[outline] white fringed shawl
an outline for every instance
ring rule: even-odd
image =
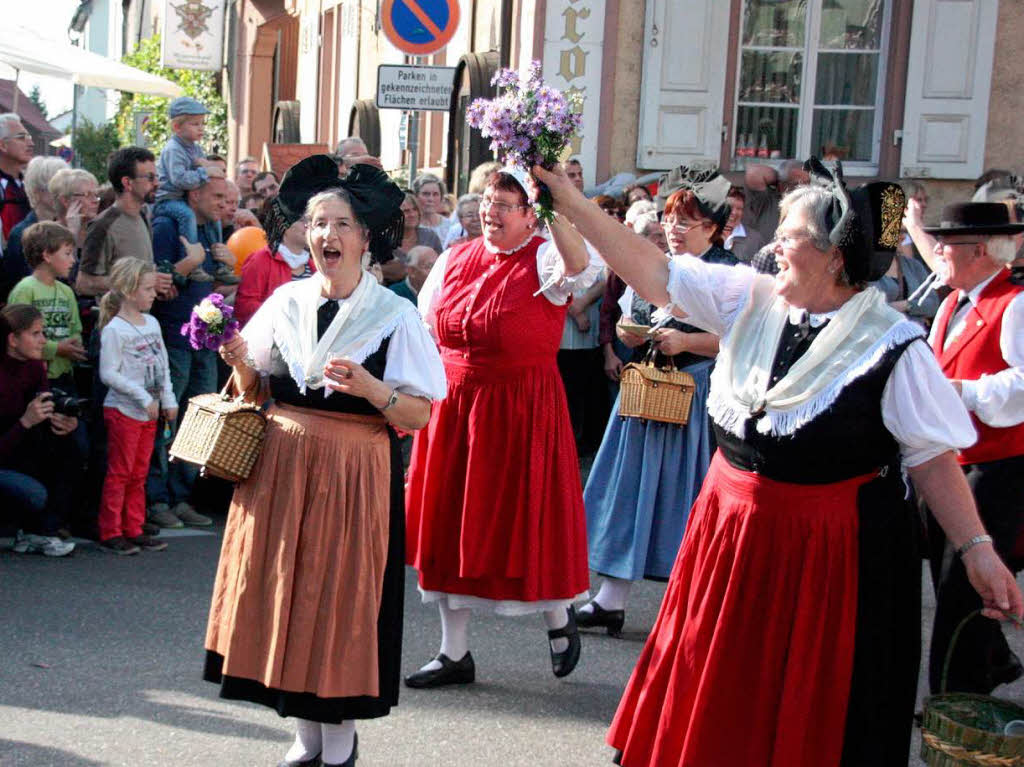
[[[317,312],[322,294],[323,278],[318,272],[308,278],[284,284],[275,290],[242,331],[257,369],[263,373],[278,373],[282,363],[296,383],[301,392],[324,387],[322,371],[329,358],[344,358],[360,364],[379,348],[384,339],[391,335],[404,315],[417,311],[412,303],[380,285],[370,273],[364,271],[357,287],[348,298],[340,302],[337,314],[321,338],[317,340]]]
[[[768,388],[772,364],[787,321],[789,305],[774,294],[772,281],[754,279],[748,299],[725,337],[711,379],[711,390],[708,403],[709,413],[719,426],[740,437],[744,437],[744,423],[756,412],[765,411],[756,424],[759,432],[776,436],[790,435],[829,408],[845,387],[869,371],[887,351],[897,345],[923,335],[923,329],[888,306],[882,294],[873,287],[862,291],[846,302],[811,344],[808,350],[773,387]]]

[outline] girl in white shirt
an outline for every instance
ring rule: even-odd
[[[111,290],[102,297],[99,327],[101,331],[100,378],[109,389],[104,402],[104,420],[108,434],[108,463],[98,521],[101,548],[119,555],[137,554],[142,549],[155,551],[165,549],[167,545],[143,533],[142,526],[145,516],[145,480],[153,448],[157,425],[161,413],[168,423],[177,418],[177,403],[171,387],[168,359],[158,322],[148,312],[155,298],[156,274],[153,265],[135,258],[121,258],[112,268],[110,278]]]

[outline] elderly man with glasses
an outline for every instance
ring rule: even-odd
[[[1009,207],[1001,202],[972,202],[946,206],[939,227],[924,227],[922,231],[936,239],[931,259],[946,285],[954,289],[938,310],[929,340],[942,369],[960,395],[978,433],[977,441],[958,455],[988,535],[978,536],[955,550],[935,524],[931,524],[931,564],[937,597],[929,670],[932,692],[940,692],[942,667],[955,628],[982,604],[969,583],[960,556],[975,545],[992,546],[1014,573],[1024,567],[1024,367],[1024,282],[1010,271],[1024,225],[1012,222]],[[950,663],[947,690],[987,694],[999,684],[1009,683],[1024,674],[1020,659],[1012,652],[995,620],[975,619],[967,622],[956,644]]]
[[[5,244],[11,231],[30,211],[29,201],[24,188],[23,173],[33,154],[33,140],[17,115],[13,113],[0,114],[0,222],[2,222],[2,239]]]

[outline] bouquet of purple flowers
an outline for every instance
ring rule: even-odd
[[[535,164],[549,169],[562,158],[563,153],[581,124],[582,101],[577,93],[569,96],[543,82],[540,76],[540,62],[533,61],[524,79],[513,69],[501,69],[494,76],[492,84],[502,89],[494,100],[476,99],[467,110],[466,118],[469,125],[480,130],[484,138],[491,138],[490,148],[502,163],[519,167],[528,172]],[[547,223],[553,218],[550,193],[544,185],[538,184],[540,195],[535,207],[539,218]]]
[[[180,333],[186,337],[192,348],[198,350],[204,349],[215,350],[238,333],[240,323],[233,316],[233,307],[226,304],[222,295],[218,293],[212,293],[193,308],[189,322],[182,325]]]

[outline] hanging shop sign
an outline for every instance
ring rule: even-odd
[[[170,68],[212,71],[220,71],[223,63],[224,0],[165,0],[163,20],[161,62],[162,66]]]

